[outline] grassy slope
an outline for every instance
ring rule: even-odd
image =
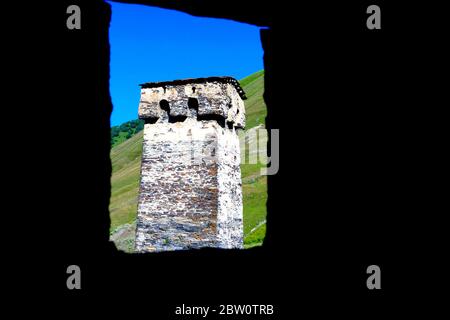
[[[112,187],[112,192],[110,205],[111,225],[111,229],[113,230],[120,225],[134,221],[136,217],[138,188],[139,188],[140,166],[142,148],[143,130],[133,137],[118,145],[111,150],[111,157],[113,168],[113,173],[111,181]]]
[[[113,168],[112,183],[112,194],[110,206],[112,231],[126,223],[131,223],[136,219],[137,201],[140,171],[140,161],[142,149],[142,143],[143,131],[111,149],[111,156]],[[265,232],[265,224],[249,235],[250,231],[266,218],[267,182],[267,177],[258,175],[261,164],[241,164],[243,185],[244,223],[245,245],[251,245],[258,244],[263,240]],[[264,85],[264,72],[260,71],[241,80],[240,82],[248,98],[245,102],[247,122],[247,129],[251,128],[264,123],[266,115],[266,108],[262,96]]]

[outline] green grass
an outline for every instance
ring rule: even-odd
[[[111,151],[111,156],[113,172],[111,180],[112,190],[110,205],[111,225],[111,231],[124,224],[135,222],[137,213],[137,200],[139,187],[140,167],[142,150],[143,130],[128,139],[113,147]],[[261,164],[242,164],[241,169],[243,188],[244,226],[244,245],[248,247],[261,244],[265,234],[265,223],[251,233],[249,232],[266,219],[267,183],[267,177],[259,175],[259,170],[264,166]],[[264,89],[264,71],[260,71],[241,80],[240,83],[248,98],[245,102],[246,114],[246,129],[252,128],[260,124],[264,124],[267,112],[262,96]]]
[[[113,145],[118,145],[127,140],[127,133],[125,132],[120,132],[118,136],[116,137],[115,137]]]
[[[132,222],[136,219],[138,191],[139,187],[140,167],[142,150],[143,130],[139,133],[115,147],[111,151],[111,156],[113,173],[111,180],[111,199],[110,204],[111,230],[123,224]]]
[[[260,124],[265,124],[265,118],[267,114],[267,109],[263,99],[264,85],[264,71],[260,71],[245,78],[240,81],[241,86],[245,92],[248,100],[245,100],[246,118],[246,129],[252,128]]]
[[[243,194],[244,236],[245,234],[244,243],[245,244],[259,243],[263,241],[265,234],[265,225],[263,225],[250,234],[250,231],[266,219],[267,184],[267,180],[266,176],[260,176],[254,182],[248,183],[243,183]]]

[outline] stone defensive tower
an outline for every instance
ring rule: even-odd
[[[237,131],[245,126],[244,92],[237,81],[230,77],[201,78],[142,84],[139,108],[139,118],[145,120],[136,238],[136,250],[141,252],[154,251],[166,251],[206,247],[229,248],[243,248],[242,187],[240,165],[240,149]]]

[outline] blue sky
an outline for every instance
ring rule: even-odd
[[[159,81],[210,76],[232,76],[239,80],[246,76],[263,69],[263,53],[260,40],[258,27],[228,20],[196,17],[176,11],[138,5],[111,3],[112,9],[112,18],[110,27],[111,63],[110,91],[114,108],[111,118],[111,125],[117,125],[129,120],[136,119],[140,92],[139,84],[146,82]]]

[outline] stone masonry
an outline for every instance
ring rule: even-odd
[[[245,127],[245,109],[243,101],[246,97],[238,82],[230,77],[211,77],[142,84],[138,117],[145,120],[136,238],[136,251],[142,252],[167,251],[206,247],[227,248],[243,248],[242,190],[239,139],[236,132]]]

